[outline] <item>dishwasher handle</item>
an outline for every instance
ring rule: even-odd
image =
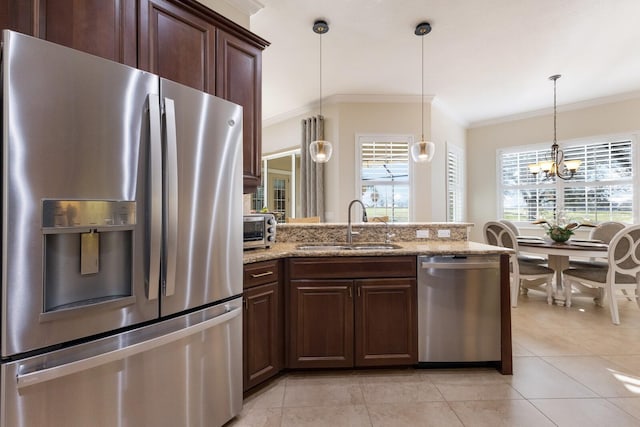
[[[491,262],[483,261],[476,262],[470,261],[464,261],[460,262],[421,262],[421,269],[434,269],[457,270],[482,269],[500,269],[500,263],[496,261],[489,261]]]

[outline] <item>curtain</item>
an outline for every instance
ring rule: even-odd
[[[324,204],[324,163],[314,163],[309,153],[309,146],[313,140],[324,139],[324,117],[319,115],[302,120],[301,133],[301,163],[300,167],[301,189],[301,217],[320,216],[321,223],[325,221]]]

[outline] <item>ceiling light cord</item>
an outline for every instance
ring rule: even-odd
[[[421,37],[421,49],[422,53],[421,60],[421,141],[424,141],[424,37]]]
[[[322,118],[322,33],[320,33],[319,38],[319,100],[319,114]]]

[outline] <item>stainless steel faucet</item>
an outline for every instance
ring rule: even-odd
[[[391,243],[391,239],[396,236],[395,234],[390,232],[390,228],[388,222],[378,217],[374,217],[372,221],[376,221],[384,223],[386,227],[385,238],[384,244],[389,244]]]
[[[347,239],[347,243],[350,244],[352,243],[354,233],[355,235],[360,234],[352,231],[351,214],[351,209],[354,203],[359,203],[362,207],[363,211],[362,220],[364,222],[368,222],[367,217],[366,208],[364,204],[358,199],[354,199],[349,203],[348,208],[348,216]]]

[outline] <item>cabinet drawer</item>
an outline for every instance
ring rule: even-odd
[[[322,257],[294,258],[289,260],[289,271],[291,279],[331,279],[335,278],[346,279],[386,277],[386,278],[401,277],[416,277],[416,256],[380,256],[378,257]]]
[[[249,264],[244,265],[243,288],[250,288],[259,285],[278,281],[279,277],[279,260],[274,260],[272,261],[266,261]]]

